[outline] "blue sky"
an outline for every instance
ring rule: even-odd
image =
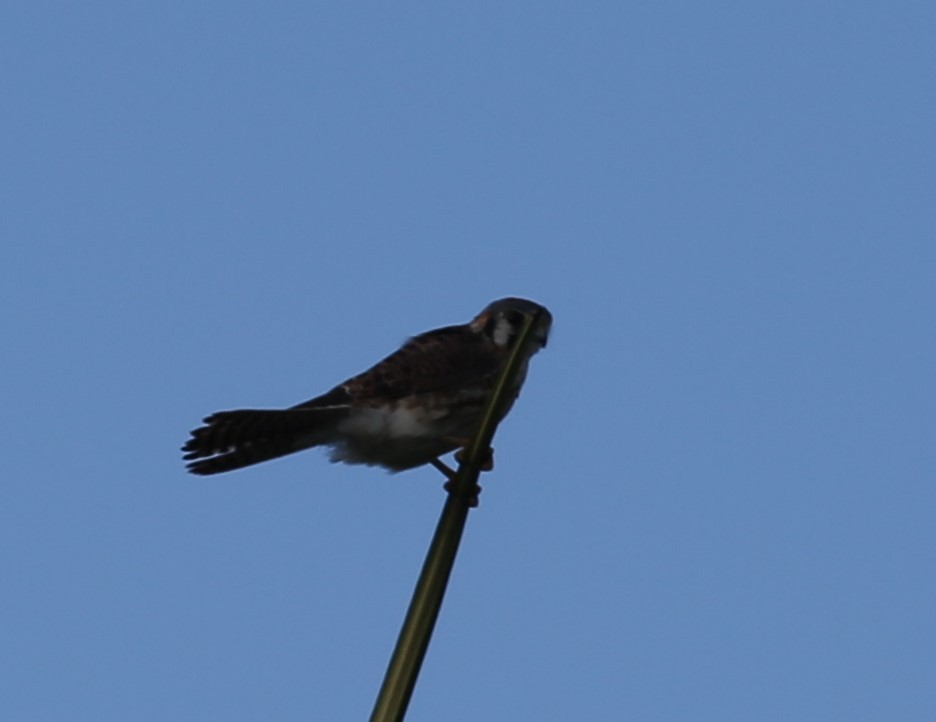
[[[407,720],[929,721],[936,711],[936,495],[933,454],[936,179],[936,7],[929,3],[529,3],[15,2],[3,10],[0,196],[4,498],[0,513],[3,720],[364,720],[371,707],[444,497],[437,472],[425,468],[398,475],[330,464],[317,450],[222,477],[185,475],[177,448],[203,415],[222,408],[289,405],[312,397],[390,352],[408,335],[468,319],[495,297],[523,295],[549,306],[556,319],[550,346],[534,360],[524,395],[495,438],[497,465],[469,522],[444,609]]]

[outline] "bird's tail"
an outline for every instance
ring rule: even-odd
[[[201,475],[209,475],[241,468],[328,442],[336,422],[348,412],[340,407],[309,409],[259,410],[248,409],[217,412],[205,418],[204,425],[191,432],[191,437],[182,448],[189,472]]]

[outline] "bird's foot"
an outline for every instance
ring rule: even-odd
[[[485,455],[480,467],[480,471],[487,472],[494,470],[493,448],[489,448],[485,451]],[[460,464],[463,463],[466,452],[466,448],[462,448],[455,451],[454,456],[455,461]]]
[[[446,477],[447,480],[442,487],[450,494],[456,493],[456,482],[457,472],[451,468],[439,459],[434,459],[429,462]],[[466,502],[470,508],[476,508],[479,503],[479,495],[482,490],[479,485],[475,484],[466,497]]]
[[[479,496],[482,490],[481,486],[475,483],[464,498],[467,504],[471,508],[476,508],[479,504]],[[455,480],[449,480],[444,483],[443,487],[449,494],[453,494],[457,493],[456,484]]]

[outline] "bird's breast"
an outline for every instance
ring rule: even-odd
[[[331,457],[332,460],[383,466],[393,470],[409,468],[423,464],[458,447],[457,440],[467,438],[475,431],[486,397],[486,391],[476,393],[461,393],[449,395],[426,394],[355,408],[339,423]]]

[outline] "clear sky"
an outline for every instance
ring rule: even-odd
[[[424,468],[393,476],[374,469],[331,465],[318,450],[217,478],[184,474],[178,448],[203,415],[219,409],[297,404],[368,366],[414,333],[467,320],[494,298],[517,294],[544,303],[556,316],[552,343],[534,361],[522,398],[495,438],[496,464],[468,529],[407,722],[482,720],[697,722],[929,722],[936,718],[936,482],[933,450],[936,353],[936,4],[929,2],[113,2],[7,2],[0,17],[0,230],[2,490],[0,509],[0,718],[17,722],[366,720],[444,498],[438,473]]]

